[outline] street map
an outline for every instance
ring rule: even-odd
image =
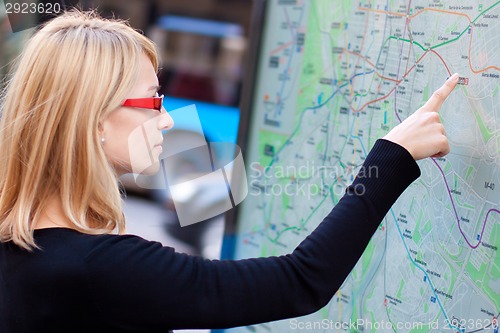
[[[359,262],[328,305],[316,313],[304,317],[234,329],[238,332],[497,332],[500,307],[500,1],[396,0],[351,1],[345,0],[271,0],[268,4],[261,46],[248,142],[245,158],[249,183],[249,195],[239,207],[235,259],[288,254],[319,224],[341,198],[346,187],[351,183],[375,141],[414,112],[456,71],[461,75],[460,83],[441,109],[440,114],[450,142],[451,153],[443,158],[429,158],[418,162],[422,175],[401,196],[383,220]]]

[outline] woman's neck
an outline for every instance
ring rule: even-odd
[[[43,211],[40,217],[37,221],[34,221],[34,229],[41,229],[58,227],[75,229],[74,227],[68,220],[64,214],[62,207],[61,201],[54,198],[50,199],[47,205]]]

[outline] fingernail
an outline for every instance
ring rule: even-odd
[[[453,81],[458,81],[459,77],[459,74],[457,73],[455,73],[449,78]]]

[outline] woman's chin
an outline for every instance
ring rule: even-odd
[[[136,158],[131,159],[130,164],[132,173],[144,176],[152,176],[158,173],[160,169],[160,162],[159,157],[161,150],[155,148],[147,152],[147,154],[143,151],[134,155],[135,154],[130,154]]]
[[[139,174],[145,176],[151,176],[155,175],[159,172],[160,168],[160,164],[159,161],[156,161],[152,164],[151,164],[143,169]]]

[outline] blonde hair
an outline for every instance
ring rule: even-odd
[[[153,43],[123,21],[103,19],[93,12],[75,11],[65,13],[49,22],[30,39],[19,60],[17,69],[3,94],[0,129],[0,242],[12,241],[19,246],[30,251],[37,247],[33,235],[33,221],[38,219],[51,198],[55,197],[61,200],[64,213],[76,230],[90,234],[109,233],[116,229],[122,234],[125,224],[117,173],[107,159],[100,141],[99,129],[102,121],[115,109],[120,106],[137,78],[141,55],[146,54],[157,71],[158,67],[157,53]]]

